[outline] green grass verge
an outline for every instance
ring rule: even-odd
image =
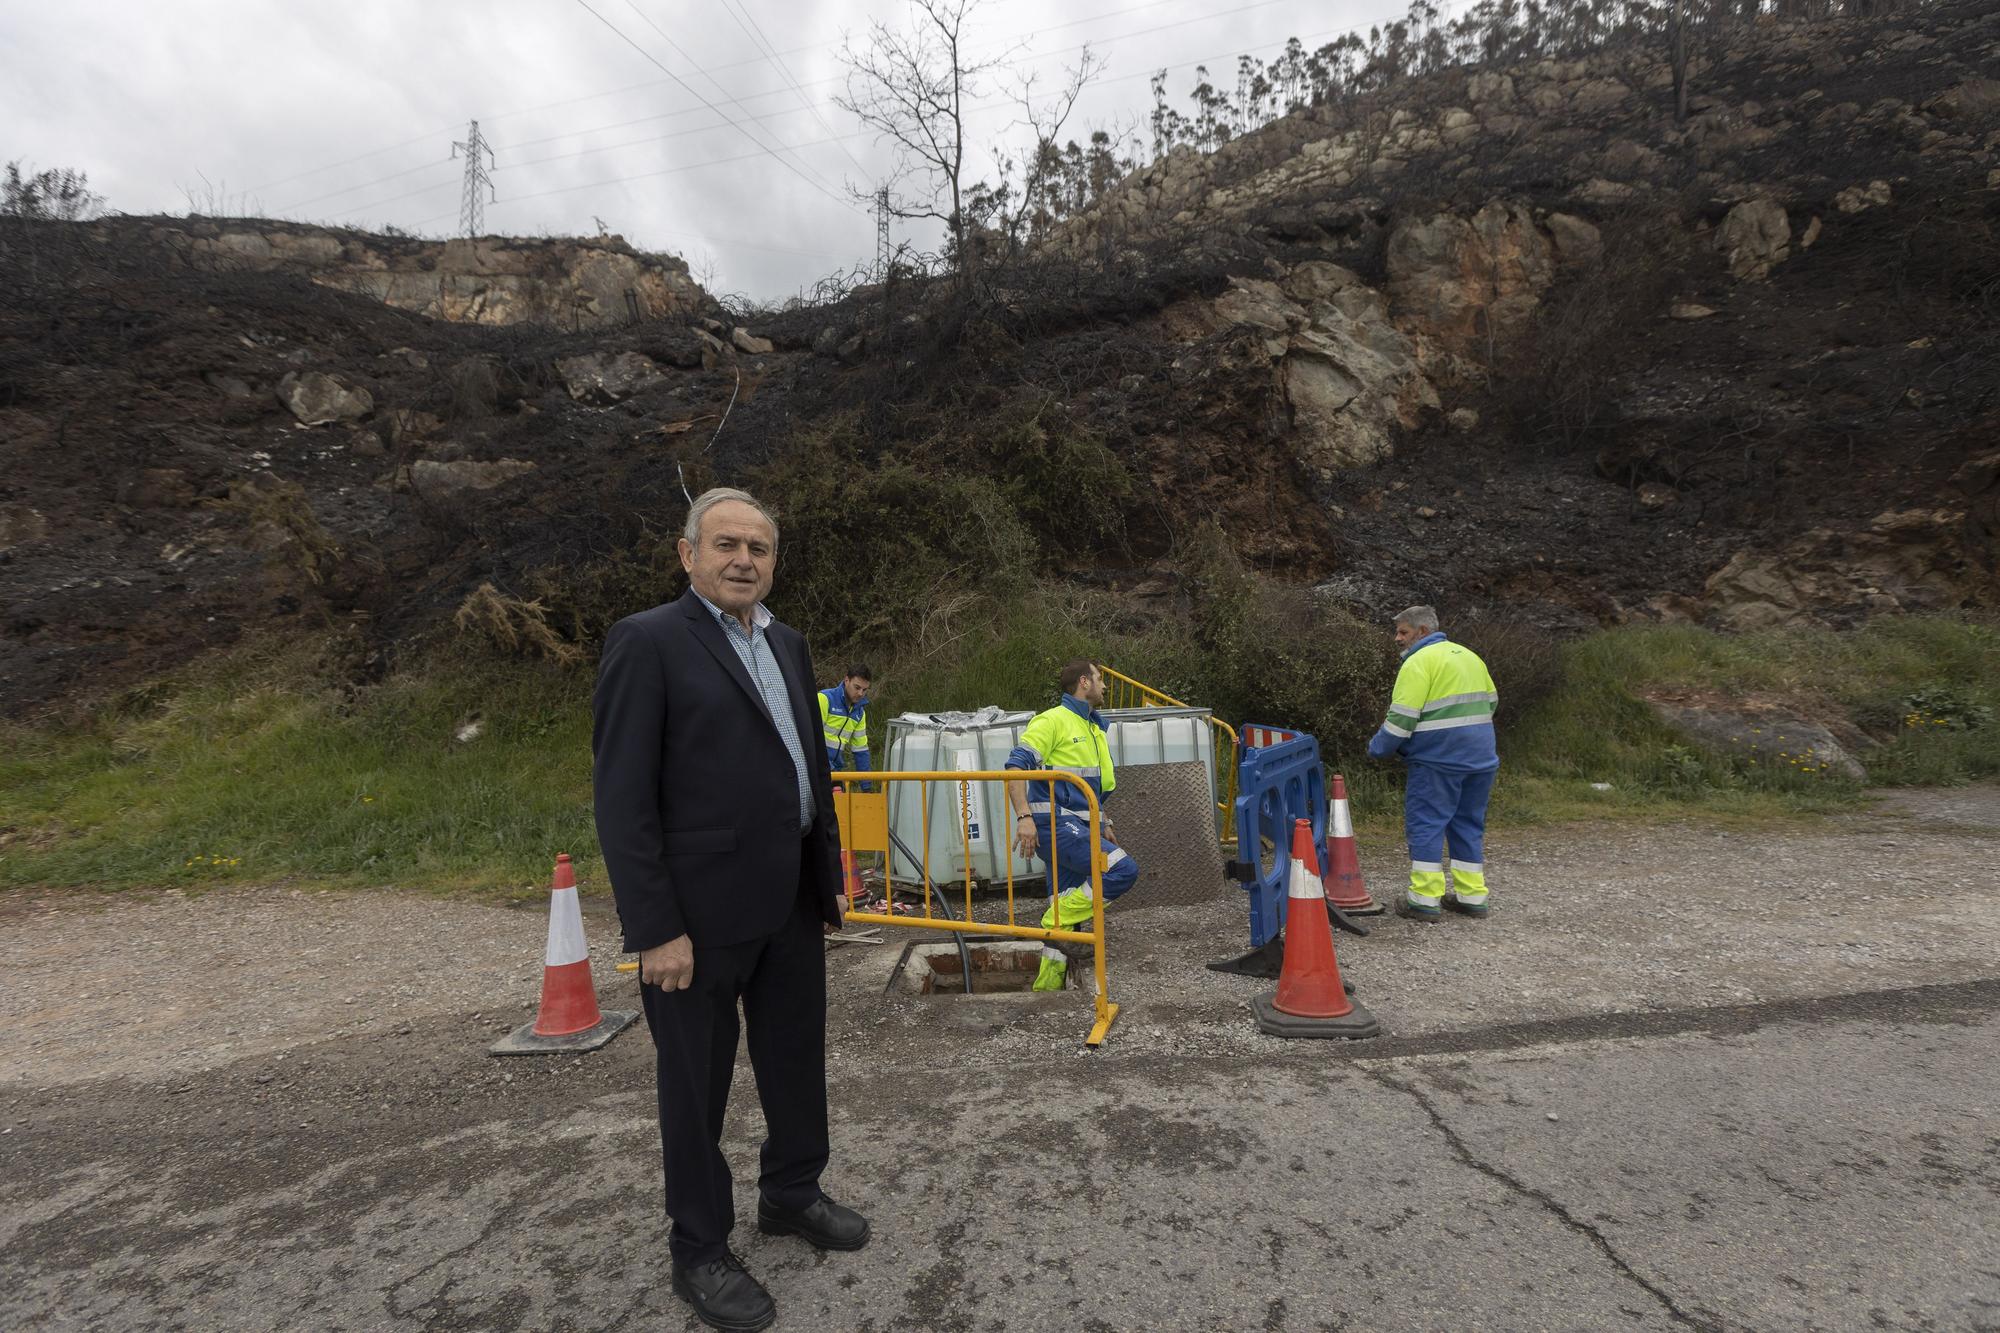
[[[180,886],[299,877],[321,882],[523,893],[545,884],[553,853],[568,850],[588,877],[598,869],[589,805],[589,673],[481,659],[435,661],[380,684],[352,690],[323,685],[312,649],[248,651],[131,696],[85,722],[0,729],[0,886]],[[1760,693],[1838,709],[1890,741],[1867,756],[1877,781],[1952,784],[2000,774],[2000,633],[1991,622],[1942,617],[1883,620],[1852,634],[1797,630],[1728,638],[1689,628],[1629,628],[1582,638],[1563,649],[1559,683],[1536,702],[1501,717],[1504,772],[1491,815],[1496,829],[1583,819],[1775,821],[1850,808],[1859,790],[1821,775],[1756,769],[1688,747],[1638,697],[1655,688]],[[1120,626],[1103,601],[1079,593],[1013,609],[969,608],[894,655],[877,655],[876,748],[892,714],[910,709],[1047,706],[1057,665],[1073,655],[1097,655],[1137,677],[1182,690],[1202,672],[1185,628],[1174,622]],[[1392,839],[1400,817],[1400,770],[1356,758],[1351,736],[1326,747],[1347,780],[1363,834]],[[482,732],[466,743],[454,736],[475,718]],[[1492,662],[1506,699],[1508,663]],[[1254,679],[1234,688],[1256,707]]]
[[[0,885],[187,885],[300,876],[324,882],[518,890],[546,883],[553,851],[567,849],[588,865],[596,856],[590,812],[588,677],[508,664],[441,666],[347,695],[298,683],[309,671],[296,654],[249,658],[166,687],[156,702],[63,728],[12,728],[0,740],[7,754],[0,767]],[[454,734],[476,717],[482,733],[464,744]]]

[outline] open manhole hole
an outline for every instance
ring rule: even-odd
[[[1029,993],[1041,962],[1041,945],[1031,941],[1009,941],[996,943],[968,943],[963,953],[955,943],[923,944],[913,942],[906,946],[889,983],[889,989],[915,995],[967,995],[965,984],[966,963],[970,961],[971,995]],[[1065,988],[1077,988],[1092,972],[1087,960],[1073,957],[1065,981]]]

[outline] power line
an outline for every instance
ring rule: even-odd
[[[576,0],[576,3],[668,76],[758,146],[760,150],[785,166],[802,180],[843,206],[852,209],[852,205],[810,178],[795,165],[759,141],[710,102],[592,7],[587,0]]]
[[[340,189],[324,193],[275,210],[279,214],[291,213],[310,205],[409,176],[433,168],[439,164],[433,159],[406,170]]]
[[[684,50],[637,5],[636,0],[624,0],[625,4],[673,50],[740,112],[744,112],[746,121],[753,123],[758,119],[747,115],[748,109],[717,80]],[[826,183],[804,158],[794,152],[793,157],[802,168],[824,187]]]
[[[755,19],[750,13],[744,0],[722,0],[724,7],[751,38],[754,46],[760,45],[768,54],[770,61],[793,92],[801,105],[829,135],[834,131],[820,115]],[[868,176],[868,170],[843,143],[840,148],[864,179]]]
[[[659,87],[669,82],[687,86],[662,66],[669,77],[665,80],[650,80],[592,93],[494,113],[482,117],[488,124],[522,116],[622,95],[626,93]],[[375,157],[451,132],[457,126],[448,124],[387,146],[317,166],[251,187],[249,192],[253,193]],[[1206,13],[1171,24],[1113,35],[1100,41],[1122,40],[1213,18],[1226,17],[1248,10],[1264,8],[1286,0],[1257,0],[1257,2],[1210,14]],[[1179,2],[1175,0],[1146,0],[1139,4],[1101,12],[1041,28],[1043,34]],[[584,134],[623,127],[669,116],[691,113],[697,108],[689,107],[660,115],[640,118],[575,133]],[[827,44],[806,44],[775,53],[780,56],[839,49]],[[712,66],[715,73],[765,62],[766,56],[759,56]],[[816,88],[839,82],[841,75],[797,85],[802,88]],[[750,100],[780,95],[787,90],[782,88],[746,95]],[[523,141],[515,147],[523,147],[565,136],[557,135],[538,140]],[[1073,47],[1045,54],[1052,55],[1071,53],[1082,48]],[[1009,68],[1025,61],[1001,62]],[[1044,56],[1032,56],[1025,59],[1040,59]]]
[[[675,166],[655,171],[616,177],[511,198],[498,203],[504,205],[677,173],[709,166],[728,165],[760,156],[754,153]],[[1093,81],[1092,87],[1100,87],[1153,77],[1158,72],[1191,69],[1227,57],[1232,51],[1223,51],[1164,66],[1151,66],[1130,74],[1118,75]],[[436,192],[445,185],[435,185],[369,204],[338,214],[336,218],[344,218],[408,198]],[[1296,36],[1302,44],[1349,31],[1351,27],[1336,27]],[[826,140],[818,140],[787,146],[788,150],[814,146],[837,139],[853,139],[870,132],[864,130]],[[967,110],[973,112],[994,109],[1009,104],[1003,100],[979,104]],[[656,141],[648,139],[615,146],[605,151],[626,147],[639,146]],[[551,157],[512,165],[523,166],[558,159]],[[414,225],[423,226],[449,214],[442,214]],[[577,153],[557,156],[579,156],[596,150],[582,150]],[[680,137],[681,131],[660,138]],[[722,128],[712,125],[703,129]]]

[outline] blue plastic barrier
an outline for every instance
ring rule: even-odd
[[[1237,798],[1234,807],[1239,858],[1228,867],[1250,897],[1251,948],[1262,948],[1282,931],[1291,861],[1291,839],[1295,820],[1309,820],[1315,845],[1324,847],[1328,806],[1324,771],[1315,737],[1295,733],[1292,738],[1271,746],[1246,748],[1240,764]],[[1262,849],[1267,840],[1272,846],[1272,869],[1264,871]]]

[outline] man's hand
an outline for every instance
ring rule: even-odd
[[[1036,852],[1038,844],[1037,831],[1031,816],[1023,814],[1019,816],[1015,822],[1014,843],[1015,850],[1023,857],[1032,857]]]
[[[1099,828],[1103,839],[1115,847],[1119,845],[1113,826],[1108,823],[1103,823]]]
[[[639,953],[640,972],[642,984],[656,985],[666,990],[685,990],[691,985],[694,968],[694,961],[690,936],[684,934]]]

